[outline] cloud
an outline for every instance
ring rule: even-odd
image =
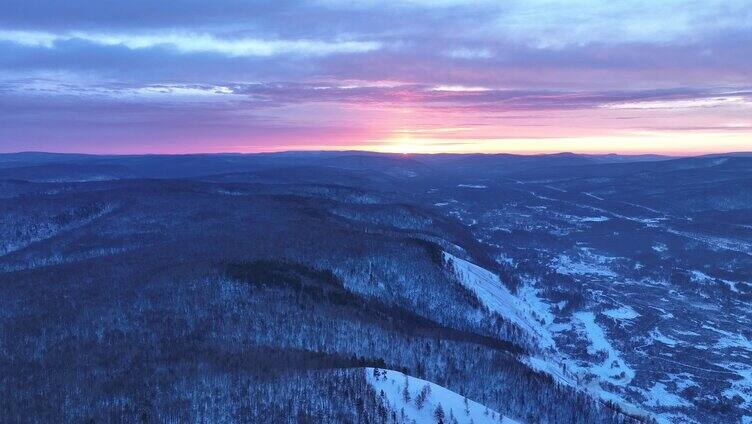
[[[479,86],[406,84],[386,86],[369,84],[341,86],[335,84],[269,83],[232,85],[232,93],[246,95],[255,101],[271,104],[310,102],[327,102],[369,104],[383,104],[414,107],[473,111],[548,110],[575,110],[601,108],[610,109],[694,108],[724,105],[752,105],[752,91],[745,90],[680,88],[656,90],[584,91],[499,89]]]
[[[237,83],[229,81],[198,84],[148,84],[119,82],[94,84],[84,82],[79,84],[51,79],[26,78],[0,83],[0,92],[31,98],[46,97],[104,98],[125,99],[142,102],[158,99],[166,101],[200,101],[229,100],[272,107],[294,104],[317,103],[407,106],[425,108],[463,108],[479,110],[569,110],[597,108],[615,110],[648,109],[680,109],[725,106],[748,106],[752,104],[752,86],[745,89],[719,88],[710,89],[686,87],[667,89],[588,91],[577,91],[534,89],[504,89],[480,86],[415,84],[392,82],[351,81],[347,82],[275,82]]]
[[[656,100],[651,99],[647,99],[640,101],[629,101],[625,102],[604,104],[602,107],[613,109],[669,109],[674,110],[678,109],[703,108],[729,106],[743,106],[752,107],[752,96],[748,93],[733,93],[729,95],[719,96],[711,96],[693,98]]]
[[[449,57],[459,59],[487,59],[493,57],[494,53],[490,49],[484,48],[459,48],[450,50],[445,54]]]
[[[297,143],[304,139],[363,140],[393,132],[401,134],[430,134],[432,139],[455,133],[474,139],[550,137],[553,131],[573,137],[644,128],[697,128],[723,128],[726,122],[748,122],[752,68],[752,2],[741,0],[596,1],[512,0],[505,1],[415,0],[385,4],[379,1],[311,0],[248,1],[244,0],[106,1],[5,0],[0,18],[0,149],[12,141],[73,143],[82,139],[117,145],[133,138],[168,143],[273,143],[274,137]],[[729,128],[728,132],[743,133],[745,128]]]
[[[147,49],[157,47],[167,47],[182,53],[217,53],[233,57],[252,56],[268,56],[288,54],[313,56],[346,53],[359,53],[371,51],[381,48],[378,42],[342,40],[329,41],[315,40],[293,40],[241,38],[220,38],[210,34],[177,32],[119,34],[76,32],[58,34],[43,32],[13,31],[0,31],[0,41],[12,42],[24,46],[54,48],[59,43],[70,41],[82,41],[104,46],[123,46],[130,49]]]

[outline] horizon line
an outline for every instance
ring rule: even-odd
[[[0,151],[0,155],[35,154],[66,155],[95,156],[185,156],[230,155],[252,155],[295,154],[346,153],[364,153],[382,155],[405,156],[424,156],[451,155],[455,156],[478,155],[543,156],[566,155],[593,156],[611,156],[638,157],[651,156],[669,158],[686,158],[719,155],[729,155],[752,154],[752,150],[748,151],[723,151],[696,153],[692,152],[678,153],[655,153],[651,152],[633,153],[621,153],[615,152],[601,153],[565,151],[525,153],[515,152],[485,152],[481,151],[473,152],[396,152],[361,149],[306,149],[292,150],[277,150],[246,152],[240,151],[198,152],[176,152],[156,153],[152,152],[130,153],[91,153],[75,151],[54,151],[38,150]]]

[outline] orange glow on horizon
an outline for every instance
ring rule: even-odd
[[[216,152],[263,153],[290,151],[343,151],[347,150],[405,154],[438,154],[442,153],[469,154],[475,153],[546,154],[565,152],[585,154],[606,154],[613,153],[626,155],[659,154],[674,156],[689,156],[707,154],[747,151],[752,151],[752,132],[731,134],[725,133],[642,133],[602,136],[581,137],[501,138],[445,138],[413,137],[409,131],[400,130],[390,137],[383,139],[373,139],[360,142],[336,144],[310,144],[304,143],[289,145],[263,146],[255,145],[238,145],[221,147]]]
[[[604,136],[576,137],[508,138],[437,138],[413,137],[404,133],[382,140],[372,140],[365,143],[349,146],[341,146],[346,149],[363,150],[390,153],[498,153],[539,154],[565,152],[588,154],[661,154],[681,156],[752,150],[752,133],[685,133],[642,132],[638,133]]]

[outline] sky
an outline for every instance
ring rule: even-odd
[[[619,0],[498,0],[494,1],[432,0],[373,1],[369,0],[253,1],[231,0],[99,0],[4,0],[0,17],[0,152],[43,151],[129,154],[134,153],[253,152],[289,150],[356,149],[404,153],[471,152],[545,153],[549,152],[694,154],[752,150],[752,3],[748,0]]]

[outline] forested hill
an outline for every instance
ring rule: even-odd
[[[460,397],[494,413],[484,418],[531,423],[607,423],[652,422],[661,410],[628,395],[635,362],[607,351],[623,376],[608,381],[586,378],[588,370],[552,325],[564,321],[547,313],[580,317],[590,301],[587,292],[535,286],[535,266],[499,251],[504,246],[530,247],[519,228],[491,230],[491,234],[505,233],[503,241],[483,237],[479,230],[492,227],[487,220],[510,212],[486,205],[490,198],[518,206],[528,200],[517,188],[592,184],[592,195],[604,198],[614,180],[593,182],[591,166],[644,182],[661,172],[689,181],[705,164],[653,168],[674,161],[630,162],[636,172],[624,172],[625,162],[599,157],[483,157],[470,164],[465,156],[406,157],[347,152],[326,154],[154,156],[101,156],[37,154],[0,155],[0,415],[8,422],[410,422],[399,408],[420,412],[413,397],[398,405],[373,378],[373,369],[390,370],[390,377],[432,383],[453,402]],[[678,185],[666,195],[682,199],[664,210],[698,214],[723,213],[745,225],[748,192],[719,194],[714,203],[729,206],[721,212],[701,197],[710,184],[750,178],[744,157],[713,165],[704,186]],[[549,175],[546,170],[570,160],[572,174]],[[716,413],[737,416],[744,403],[735,403]],[[478,193],[502,182],[495,196],[475,198]],[[434,397],[427,402],[434,412],[444,398]],[[452,200],[441,199],[443,187],[452,187]],[[749,295],[749,286],[738,284],[738,296]],[[685,415],[707,416],[712,407]],[[536,242],[550,241],[534,228]],[[553,200],[560,191],[536,195]],[[462,423],[461,411],[452,411]]]

